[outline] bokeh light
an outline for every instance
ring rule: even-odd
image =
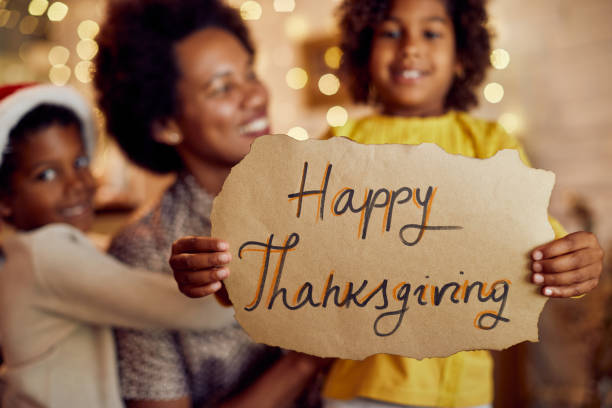
[[[77,33],[80,39],[94,39],[97,34],[98,34],[99,30],[99,25],[95,21],[89,20],[83,20],[79,25],[77,29]]]
[[[69,9],[67,5],[58,1],[51,4],[47,12],[47,15],[50,21],[57,22],[61,21],[65,18],[67,14]]]
[[[51,82],[55,85],[61,86],[66,84],[69,80],[71,75],[71,71],[69,67],[65,65],[58,65],[56,66],[52,66],[49,71],[49,78]]]
[[[1,9],[3,10],[0,10],[0,27],[4,27],[8,22],[10,18],[11,12],[11,11],[5,9]]]
[[[306,19],[299,15],[291,15],[286,19],[285,24],[285,33],[291,40],[296,41],[300,41],[304,39],[308,36],[309,32],[309,25]]]
[[[245,20],[257,20],[261,18],[262,14],[262,8],[260,4],[256,1],[252,0],[248,0],[243,3],[240,7],[240,11],[241,17]]]
[[[497,69],[500,70],[506,69],[510,62],[510,54],[504,49],[499,48],[492,51],[490,57],[490,61],[492,66]]]
[[[328,111],[326,116],[328,124],[333,127],[336,127],[345,125],[348,119],[348,113],[344,107],[338,106],[332,106]]]
[[[485,99],[489,102],[494,104],[499,102],[503,99],[504,95],[504,89],[502,85],[495,82],[493,82],[486,85],[483,92]]]
[[[89,39],[85,39],[80,41],[77,45],[77,53],[79,57],[83,60],[90,60],[94,58],[98,51],[98,44],[94,41]]]
[[[307,72],[303,69],[298,67],[294,67],[289,70],[286,75],[286,82],[289,87],[296,90],[304,88],[308,80],[308,76]]]
[[[32,34],[36,29],[38,25],[38,20],[36,17],[28,15],[23,18],[19,26],[19,29],[22,34],[27,35]]]
[[[287,135],[297,140],[303,141],[309,139],[309,137],[308,133],[304,128],[297,126],[292,128],[287,131]]]
[[[91,82],[92,78],[93,63],[90,61],[81,61],[75,66],[74,73],[75,77],[82,83],[87,83]]]
[[[28,12],[33,16],[42,16],[45,12],[47,9],[49,2],[46,0],[32,0],[29,4],[28,8]]]
[[[275,11],[280,12],[290,12],[294,11],[295,7],[295,0],[274,0],[273,6]]]
[[[62,46],[53,46],[49,52],[48,57],[49,63],[53,66],[65,65],[68,60],[70,55],[70,51],[66,48]]]
[[[524,122],[522,117],[514,113],[508,112],[500,116],[498,121],[500,124],[508,133],[513,134],[521,132],[524,128]]]
[[[324,55],[324,59],[327,66],[333,69],[337,69],[339,68],[342,55],[343,54],[341,50],[338,46],[334,46],[327,49]]]
[[[13,29],[16,26],[20,19],[21,13],[15,10],[0,10],[6,12],[1,14],[0,15],[0,27],[5,27],[9,29]]]
[[[329,73],[322,76],[319,80],[318,85],[320,92],[326,95],[335,95],[338,91],[340,86],[340,82],[338,78],[333,74]]]

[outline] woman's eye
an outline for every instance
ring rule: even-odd
[[[439,38],[441,37],[441,33],[434,31],[430,30],[426,30],[424,33],[425,38],[430,39],[434,39]]]
[[[35,178],[39,181],[50,181],[54,180],[57,176],[57,172],[53,169],[46,169],[36,174]]]
[[[81,156],[76,159],[74,164],[77,169],[87,168],[89,166],[90,162],[89,158],[86,156]]]
[[[228,93],[232,91],[234,87],[234,84],[230,82],[221,84],[215,86],[211,89],[210,93],[212,96],[216,96]]]

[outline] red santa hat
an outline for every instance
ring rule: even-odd
[[[2,157],[7,146],[10,132],[26,114],[41,104],[49,104],[64,107],[72,111],[79,119],[82,125],[82,130],[81,134],[87,154],[92,158],[96,140],[96,132],[91,109],[83,97],[75,90],[68,86],[57,86],[45,84],[28,83],[26,84],[16,84],[0,86],[0,166],[2,162]]]

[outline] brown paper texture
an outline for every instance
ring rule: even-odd
[[[483,160],[448,154],[435,145],[362,145],[343,138],[299,142],[283,135],[259,137],[246,157],[231,172],[212,208],[212,235],[229,241],[233,257],[226,285],[238,322],[255,341],[320,356],[360,359],[379,352],[417,358],[446,356],[462,350],[502,349],[525,340],[538,341],[538,318],[546,300],[530,282],[528,254],[534,247],[555,238],[546,213],[555,177],[551,172],[525,167],[515,150],[500,151],[491,159]]]

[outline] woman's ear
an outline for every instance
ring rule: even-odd
[[[182,142],[183,138],[179,128],[175,121],[172,119],[163,122],[159,121],[155,121],[152,128],[154,140],[160,143],[172,146],[178,145]]]
[[[10,205],[9,205],[7,201],[7,197],[3,196],[0,196],[0,220],[4,221],[8,221],[12,215],[12,209]]]

